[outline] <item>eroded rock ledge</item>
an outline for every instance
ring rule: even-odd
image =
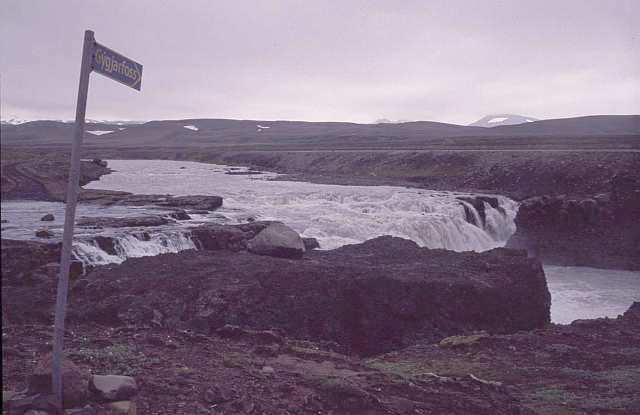
[[[550,297],[541,265],[521,251],[497,249],[484,253],[462,253],[421,248],[411,241],[390,237],[381,237],[356,245],[347,246],[331,251],[311,251],[301,260],[264,257],[245,252],[213,251],[193,251],[129,260],[121,265],[97,269],[77,285],[70,313],[77,319],[112,324],[157,325],[168,328],[190,328],[207,333],[230,323],[256,329],[277,328],[296,338],[337,343],[339,349],[346,352],[368,355],[401,348],[418,340],[437,342],[446,336],[477,330],[506,333],[543,327],[549,322]]]
[[[548,196],[531,198],[522,202],[516,217],[517,231],[508,242],[507,247],[527,249],[531,255],[539,257],[545,263],[561,265],[588,266],[634,270],[640,270],[640,179],[632,176],[615,176],[610,183],[611,191],[591,198],[573,198],[566,196]]]

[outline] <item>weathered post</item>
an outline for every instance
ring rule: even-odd
[[[91,70],[93,50],[95,44],[93,31],[87,30],[85,32],[82,56],[75,122],[66,200],[64,231],[59,273],[55,311],[54,335],[52,365],[52,385],[59,409],[62,408],[62,383],[61,368],[62,364],[66,308],[67,302],[72,244],[79,184],[81,148],[84,132],[86,107],[89,81]]]
[[[94,71],[137,90],[141,90],[142,65],[96,42],[93,31],[86,30],[84,39],[73,141],[66,199],[65,218],[62,249],[56,301],[52,366],[52,387],[58,407],[62,410],[63,402],[62,368],[66,310],[68,293],[70,264],[71,260],[75,216],[79,187],[81,147],[84,134],[86,106],[90,73]]]

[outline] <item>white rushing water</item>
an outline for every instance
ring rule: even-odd
[[[392,235],[413,240],[422,246],[460,251],[481,251],[503,246],[510,235],[515,231],[514,218],[517,211],[517,203],[505,197],[497,196],[501,209],[497,210],[486,204],[486,225],[476,226],[466,221],[463,202],[455,198],[466,194],[424,190],[390,186],[345,186],[269,180],[278,175],[272,173],[256,175],[226,174],[231,169],[227,166],[188,162],[149,160],[110,160],[109,165],[115,172],[89,184],[86,188],[129,191],[136,194],[219,195],[224,197],[224,206],[216,212],[232,223],[245,221],[249,218],[260,220],[281,220],[304,236],[317,238],[323,249],[332,249],[346,244],[357,243],[382,235]]]

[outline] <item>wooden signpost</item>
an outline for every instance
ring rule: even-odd
[[[69,280],[69,273],[71,258],[75,216],[79,187],[81,147],[84,133],[86,107],[90,73],[94,71],[131,87],[137,90],[141,90],[142,65],[96,42],[93,31],[85,31],[82,57],[71,158],[66,201],[63,240],[56,300],[52,366],[52,387],[58,406],[62,411],[62,368],[65,321]]]

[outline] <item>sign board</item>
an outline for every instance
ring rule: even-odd
[[[104,46],[96,42],[94,45],[92,60],[92,69],[96,72],[137,90],[141,90],[142,65]]]

